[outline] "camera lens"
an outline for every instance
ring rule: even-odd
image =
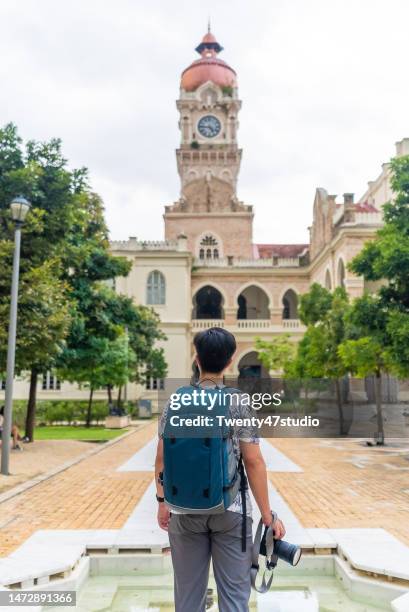
[[[282,540],[274,540],[274,551],[278,558],[288,563],[293,566],[297,565],[301,557],[301,550],[298,546],[294,545]]]
[[[297,565],[301,557],[301,548],[299,548],[297,547],[294,555],[292,560],[292,564],[293,566]]]

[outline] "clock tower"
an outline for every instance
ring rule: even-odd
[[[223,49],[211,32],[210,28],[196,49],[201,57],[186,68],[181,74],[180,93],[177,105],[181,138],[179,147],[176,152],[178,172],[181,180],[181,192],[179,200],[165,209],[165,237],[172,240],[182,233],[187,236],[189,248],[197,258],[215,257],[252,257],[252,207],[245,205],[237,199],[237,182],[242,152],[237,143],[238,115],[242,104],[238,97],[237,74],[219,55]]]

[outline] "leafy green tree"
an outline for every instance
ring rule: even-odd
[[[353,329],[351,342],[342,347],[341,353],[345,361],[363,375],[365,371],[375,376],[375,388],[380,442],[384,441],[384,434],[382,412],[382,372],[390,372],[402,378],[408,377],[409,373],[409,155],[391,160],[391,186],[394,193],[393,200],[383,206],[385,224],[377,233],[375,239],[367,243],[362,250],[349,265],[350,270],[370,281],[379,281],[381,286],[376,296],[365,296],[357,300],[351,315]],[[357,360],[354,366],[353,357]]]
[[[310,389],[319,387],[312,379],[314,372],[310,368],[309,356],[310,346],[310,336],[307,332],[299,343],[295,343],[290,334],[285,333],[270,341],[265,341],[256,337],[255,346],[258,352],[258,356],[264,367],[270,371],[281,371],[285,380],[285,387],[291,394],[295,393],[299,395],[301,388],[305,393],[305,398],[308,399],[308,393]]]
[[[84,170],[69,172],[61,152],[61,141],[53,139],[47,143],[28,142],[24,148],[14,124],[7,124],[0,132],[0,255],[3,273],[0,291],[0,328],[8,329],[9,305],[9,281],[11,274],[11,252],[13,247],[14,227],[9,215],[9,203],[16,194],[23,193],[31,202],[33,206],[25,224],[21,253],[21,275],[19,321],[17,337],[16,371],[28,370],[30,374],[30,389],[26,425],[26,435],[32,439],[38,373],[51,366],[60,349],[67,331],[69,294],[64,284],[62,256],[68,235],[79,212],[78,199],[79,192],[84,188],[86,174]],[[0,352],[0,369],[4,369],[5,351]],[[31,317],[30,324],[25,323]]]
[[[310,356],[314,348],[311,344],[313,333],[309,329],[298,344],[295,358],[286,365],[284,372],[284,377],[291,385],[293,389],[297,389],[299,394],[303,389],[305,400],[308,400],[310,390],[320,391],[325,390],[327,386],[324,380],[315,377],[314,362],[310,362]]]
[[[394,193],[394,199],[383,207],[385,225],[377,232],[375,240],[368,242],[357,256],[350,262],[350,269],[357,274],[362,275],[365,279],[373,281],[381,280],[385,282],[384,286],[379,290],[382,300],[396,306],[400,310],[409,310],[409,155],[391,160],[391,187]]]
[[[69,301],[67,297],[65,284],[58,277],[58,263],[51,261],[27,270],[20,277],[18,333],[16,344],[16,354],[17,374],[23,374],[30,371],[30,384],[29,399],[25,427],[25,435],[31,442],[33,438],[35,408],[35,401],[38,376],[41,372],[54,367],[57,356],[62,351],[64,339],[67,335],[70,322],[69,309]],[[9,314],[9,305],[11,266],[8,244],[4,250],[4,244],[0,243],[0,268],[7,273],[0,275],[0,321],[7,321]],[[5,367],[7,356],[7,343],[8,325],[0,326],[0,364]]]
[[[406,312],[402,312],[396,309],[389,312],[387,324],[387,329],[389,344],[389,354],[390,358],[393,362],[393,370],[396,376],[403,379],[407,378],[409,374],[409,317]]]
[[[378,433],[377,438],[380,444],[384,443],[385,436],[382,409],[382,373],[391,372],[395,369],[389,346],[389,336],[387,328],[389,315],[387,309],[385,309],[379,296],[372,296],[367,294],[356,300],[346,316],[346,322],[350,339],[345,340],[339,347],[339,354],[345,365],[352,373],[360,377],[375,376],[375,391]]]
[[[87,428],[91,425],[92,417],[92,406],[94,391],[109,385],[121,387],[133,376],[136,360],[135,355],[130,347],[125,332],[113,340],[101,337],[91,337],[83,348],[77,348],[68,364],[69,368],[59,370],[60,374],[67,380],[88,386],[90,391],[86,421]]]
[[[94,193],[86,197],[82,196],[86,212],[81,224],[81,239],[76,238],[77,231],[69,243],[67,261],[70,273],[67,277],[73,299],[72,324],[62,353],[57,364],[62,377],[70,381],[88,385],[90,389],[89,415],[91,410],[94,388],[107,387],[109,401],[112,402],[112,387],[118,384],[119,392],[118,402],[120,403],[122,386],[128,380],[140,382],[146,369],[163,353],[155,346],[157,341],[165,338],[159,327],[159,319],[152,309],[142,306],[136,306],[131,298],[117,294],[113,288],[116,277],[128,275],[132,263],[124,258],[112,256],[109,252],[108,232],[104,218],[102,202]],[[127,375],[113,381],[103,364],[110,363],[110,372],[121,370],[117,342],[126,333],[132,369],[126,368]],[[159,376],[166,371],[166,365],[163,358],[156,368]]]
[[[313,283],[310,288],[309,292],[301,296],[298,311],[300,319],[305,326],[314,325],[323,319],[327,315],[331,308],[333,299],[331,292],[318,283]]]
[[[112,387],[118,387],[118,405],[121,401],[121,389],[128,381],[143,382],[147,376],[164,377],[167,368],[162,349],[155,346],[156,341],[165,338],[159,327],[159,320],[156,314],[147,307],[134,305],[131,299],[117,294],[107,286],[97,284],[93,291],[81,291],[80,299],[87,299],[87,304],[73,318],[70,334],[58,362],[60,376],[64,379],[88,386],[90,390],[90,396],[87,423],[91,422],[92,397],[96,388],[107,387],[109,402],[112,403]]]
[[[31,440],[35,416],[37,381],[39,373],[53,367],[61,368],[69,380],[87,383],[93,388],[105,377],[107,386],[120,379],[121,362],[120,340],[128,327],[129,343],[129,364],[136,358],[133,374],[135,380],[148,367],[163,372],[167,368],[161,350],[155,347],[156,341],[163,338],[157,318],[150,310],[135,306],[130,299],[116,294],[109,286],[115,278],[129,274],[131,263],[124,258],[112,256],[109,251],[109,242],[102,201],[88,186],[86,169],[69,170],[61,149],[61,141],[57,139],[42,143],[30,141],[24,147],[14,125],[8,124],[0,132],[0,264],[6,272],[0,279],[0,330],[7,330],[8,324],[10,267],[14,229],[9,215],[9,203],[16,194],[23,193],[33,205],[24,228],[21,256],[20,301],[16,367],[19,372],[28,370],[30,374],[30,391],[25,432]],[[0,349],[0,371],[5,369],[5,351]]]
[[[115,341],[109,343],[101,361],[100,376],[100,386],[107,388],[109,396],[109,391],[116,387],[120,390],[130,380],[134,380],[136,367],[136,356],[129,344],[129,339],[127,333],[123,332]],[[109,404],[112,404],[112,395],[109,399]]]
[[[334,381],[339,418],[341,435],[346,433],[341,383],[342,379],[348,374],[348,370],[338,351],[339,345],[346,339],[346,332],[345,315],[349,308],[348,296],[344,288],[336,288],[333,293],[315,283],[311,287],[309,292],[301,296],[299,312],[301,321],[307,325],[307,330],[303,339],[299,345],[294,368],[308,377],[320,379],[330,379]]]
[[[291,339],[291,335],[287,333],[279,336],[270,341],[265,341],[258,337],[255,340],[255,345],[260,361],[268,371],[279,371],[284,370],[288,367],[289,363],[294,360],[297,348],[295,343]]]
[[[387,310],[388,315],[385,327],[388,338],[388,349],[394,362],[394,368],[401,377],[407,377],[409,373],[409,219],[409,156],[404,156],[391,160],[391,186],[394,193],[393,201],[383,205],[385,225],[378,231],[374,240],[366,244],[362,250],[350,263],[350,270],[370,281],[381,281],[382,285],[379,291],[380,307]]]
[[[310,370],[308,356],[310,349],[310,335],[306,332],[296,347],[296,351],[293,359],[292,359],[285,365],[284,372],[286,378],[291,378],[295,380],[299,380],[306,387],[306,391],[308,391],[309,384],[308,384],[313,375]]]

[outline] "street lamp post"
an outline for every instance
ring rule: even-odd
[[[16,338],[17,316],[18,292],[21,234],[21,229],[30,208],[30,203],[22,196],[15,197],[10,205],[11,215],[15,225],[15,239],[11,293],[10,314],[10,319],[8,335],[7,368],[4,417],[2,436],[1,455],[1,473],[4,475],[9,475],[9,464],[10,442],[12,423],[12,408],[15,361]]]

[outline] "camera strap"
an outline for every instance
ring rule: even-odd
[[[274,553],[274,533],[272,527],[265,527],[261,518],[260,520],[255,535],[252,551],[252,564],[250,572],[251,576],[251,585],[258,593],[265,593],[270,589],[273,579],[273,571],[277,564],[278,558]],[[262,555],[266,557],[265,564],[265,568],[263,574],[262,581],[260,586],[256,586],[256,581],[259,568],[259,556]],[[277,514],[272,511],[273,523],[277,520]],[[272,572],[267,581],[266,578],[266,573]],[[264,533],[262,537],[263,528],[264,526]]]

